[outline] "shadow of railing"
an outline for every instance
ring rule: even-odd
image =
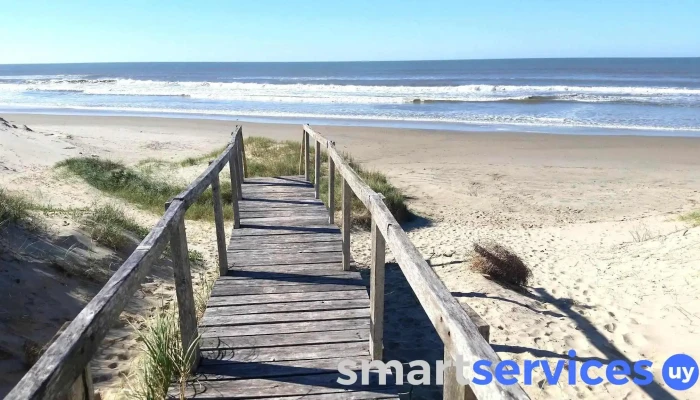
[[[569,299],[556,298],[543,288],[532,288],[540,301],[544,301],[557,307],[561,312],[574,321],[581,332],[585,335],[589,342],[610,360],[620,360],[628,364],[630,371],[634,371],[633,364],[635,363],[627,357],[613,344],[585,317],[574,310],[571,306],[574,302]],[[637,386],[653,399],[676,399],[673,395],[659,384],[655,379],[650,384]]]
[[[385,299],[384,322],[385,329],[384,336],[384,360],[397,360],[403,364],[416,360],[425,360],[431,365],[444,358],[444,346],[433,325],[415,295],[399,266],[395,263],[387,263],[385,273]],[[405,385],[407,391],[411,391],[411,398],[418,399],[442,399],[442,386],[436,385],[435,368],[431,368],[430,385],[413,386]],[[369,270],[362,269],[359,273],[369,282]],[[404,373],[410,372],[410,367],[405,366]]]
[[[238,278],[247,278],[249,283],[254,284],[254,280],[262,280],[286,282],[303,283],[328,284],[351,285],[361,287],[366,287],[366,282],[361,279],[344,278],[327,275],[295,274],[279,272],[242,270],[229,270],[226,276],[234,276]]]

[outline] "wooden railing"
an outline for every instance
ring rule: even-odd
[[[229,164],[230,170],[235,228],[239,226],[238,201],[241,197],[241,186],[245,172],[245,156],[241,127],[237,125],[230,143],[199,177],[182,192],[167,202],[165,213],[134,251],[109,280],[102,289],[54,341],[34,365],[6,397],[10,400],[76,398],[70,393],[73,386],[80,386],[84,380],[83,374],[104,338],[148,273],[150,268],[170,243],[183,349],[188,349],[197,345],[197,323],[184,220],[187,209],[211,186],[213,192],[216,233],[220,271],[222,275],[226,274],[228,265],[226,250],[225,232],[219,176],[224,167]],[[91,399],[93,394],[87,391],[77,398]],[[196,356],[192,361],[192,367],[198,363],[199,350],[194,348]]]
[[[314,181],[316,197],[319,198],[321,147],[325,148],[328,154],[329,170],[328,200],[329,206],[329,222],[333,221],[335,211],[334,198],[334,181],[336,168],[342,178],[342,232],[343,268],[347,270],[350,266],[351,201],[353,192],[371,213],[371,241],[370,306],[370,353],[374,359],[382,360],[383,338],[385,255],[386,245],[390,249],[416,296],[444,344],[446,361],[460,354],[466,365],[472,365],[479,360],[490,360],[493,368],[501,360],[485,339],[470,315],[456,300],[437,275],[427,263],[386,206],[381,195],[375,192],[364,182],[335,148],[335,144],[305,124],[303,130],[304,166],[307,181],[310,175],[309,156],[309,144],[311,136],[315,143]],[[504,385],[494,380],[488,385],[459,386],[455,378],[449,377],[444,382],[445,399],[529,399],[527,395],[519,385]],[[472,378],[470,368],[465,368],[463,372],[468,380]]]

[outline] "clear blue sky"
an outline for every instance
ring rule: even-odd
[[[478,1],[456,0],[340,0],[154,1],[60,1],[0,0],[0,63],[103,62],[126,61],[322,61],[557,57],[629,57],[700,56],[700,0],[488,0]]]

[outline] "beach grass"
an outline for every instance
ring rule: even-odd
[[[216,158],[225,150],[227,146],[223,146],[205,154],[195,157],[189,157],[177,163],[182,167],[193,166],[207,162],[212,160]]]
[[[130,243],[141,241],[148,234],[148,230],[127,216],[123,210],[112,204],[103,204],[105,205],[94,204],[81,218],[82,224],[93,240],[111,249],[118,250],[125,248]]]
[[[133,168],[122,163],[94,157],[81,157],[67,159],[57,164],[57,168],[64,168],[71,173],[81,178],[93,187],[157,214],[162,214],[164,203],[184,190],[186,185],[176,179],[163,176],[162,171],[171,167],[182,168],[200,165],[205,166],[207,162],[218,156],[225,147],[201,155],[173,162],[154,159],[146,159]],[[303,167],[300,149],[301,142],[289,141],[277,141],[262,137],[249,137],[244,139],[246,151],[247,177],[291,176],[303,174]],[[399,223],[409,220],[412,216],[407,207],[403,193],[389,182],[388,178],[380,172],[366,170],[346,153],[342,155],[363,180],[375,191],[383,195],[385,203]],[[207,189],[188,210],[185,218],[197,220],[213,220],[213,199],[211,189]],[[359,199],[353,197],[352,208],[353,224],[365,227],[369,226],[371,219],[369,213]],[[328,154],[321,153],[321,198],[327,205],[328,177]],[[229,179],[221,179],[222,199],[225,206],[231,203],[231,184]],[[340,205],[342,200],[342,182],[339,175],[335,181],[335,204]],[[232,207],[224,207],[224,217],[228,219],[232,218]],[[312,146],[310,153],[313,161],[315,150]],[[313,167],[310,172],[310,180],[314,180]]]
[[[91,157],[68,158],[57,164],[57,168],[64,168],[71,173],[81,178],[92,186],[102,191],[157,214],[162,214],[164,210],[164,204],[173,197],[183,191],[187,187],[176,179],[170,179],[158,175],[152,167],[146,166],[139,168],[129,167],[120,162]],[[187,211],[186,218],[196,220],[213,220],[213,195],[211,189],[207,189]],[[231,183],[224,178],[221,183],[222,202],[226,205],[231,204]],[[232,207],[223,207],[224,217],[228,219],[232,218]]]
[[[16,194],[11,194],[0,187],[0,225],[7,223],[25,223],[30,222],[31,218],[30,215],[30,211],[33,207],[32,203],[24,196]]]
[[[144,351],[138,361],[134,374],[129,377],[128,386],[129,398],[148,400],[165,398],[170,384],[177,381],[180,387],[184,389],[184,384],[190,377],[189,366],[194,355],[196,345],[184,351],[181,340],[177,310],[170,308],[161,311],[146,322],[144,330],[135,329]]]
[[[197,337],[194,343],[187,349],[183,349],[181,338],[177,308],[171,307],[161,307],[161,311],[151,317],[146,323],[144,330],[134,327],[144,350],[138,361],[138,366],[128,378],[128,393],[131,398],[146,400],[159,399],[165,399],[171,383],[177,383],[181,396],[184,395],[185,385],[191,377],[189,366],[195,354],[196,345],[201,338]],[[194,290],[196,312],[198,321],[202,318],[215,280],[202,273],[199,278],[201,285]]]
[[[700,226],[700,210],[698,211],[691,212],[680,217],[681,221],[687,222],[694,226]]]

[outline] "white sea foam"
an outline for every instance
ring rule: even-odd
[[[90,95],[153,96],[177,96],[203,100],[264,102],[273,103],[327,103],[350,104],[398,104],[405,103],[521,101],[525,102],[550,101],[601,102],[682,103],[700,103],[700,89],[676,87],[588,86],[532,86],[498,85],[424,86],[394,86],[348,85],[305,83],[276,84],[241,82],[181,82],[123,79],[76,79],[72,77],[57,79],[29,79],[22,83],[0,83],[0,92],[72,92]]]

